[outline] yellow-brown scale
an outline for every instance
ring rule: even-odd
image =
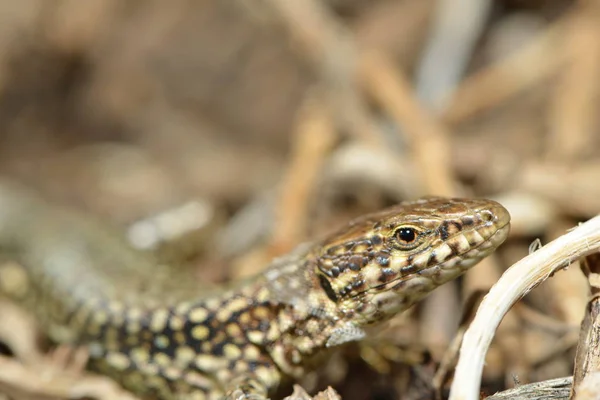
[[[433,198],[403,204],[356,220],[322,241],[300,247],[289,255],[276,260],[260,275],[226,290],[206,292],[188,277],[173,277],[168,267],[155,264],[129,249],[111,233],[89,222],[87,218],[59,211],[32,197],[0,184],[0,247],[13,262],[0,264],[0,292],[20,301],[34,311],[49,334],[55,341],[87,345],[91,356],[91,367],[111,376],[126,387],[146,397],[164,399],[194,399],[241,398],[264,399],[284,377],[300,377],[333,347],[365,337],[364,327],[387,319],[407,308],[438,286],[458,276],[497,248],[509,233],[509,215],[501,206],[488,200],[450,199]]]

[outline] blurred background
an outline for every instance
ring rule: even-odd
[[[394,321],[378,345],[354,349],[303,383],[310,391],[332,384],[347,399],[430,398],[433,374],[456,330],[467,294],[490,287],[506,267],[527,254],[530,242],[539,237],[544,243],[600,211],[600,116],[597,112],[600,82],[600,4],[596,1],[540,0],[236,0],[161,1],[105,0],[0,0],[0,174],[34,188],[52,201],[85,211],[121,229],[135,247],[156,253],[173,263],[191,265],[202,281],[219,282],[253,274],[298,243],[314,239],[353,216],[427,194],[489,197],[503,202],[513,214],[513,234],[500,253],[472,271],[456,286],[449,285],[412,312]],[[503,324],[486,365],[486,393],[527,382],[571,374],[574,348],[588,290],[579,270],[572,267],[533,292]],[[403,351],[380,350],[383,342]]]

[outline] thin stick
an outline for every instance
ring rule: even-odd
[[[335,130],[328,106],[321,95],[321,90],[308,96],[304,105],[299,113],[294,135],[291,158],[284,177],[276,211],[276,222],[272,236],[273,240],[272,244],[276,249],[286,251],[294,244],[304,240],[307,233],[307,225],[310,201],[315,191],[320,173],[327,157],[338,137]]]
[[[447,108],[442,115],[442,120],[451,125],[457,124],[479,113],[497,106],[518,93],[537,84],[557,72],[567,59],[567,51],[560,51],[563,47],[563,38],[575,20],[572,15],[564,17],[539,34],[536,38],[512,55],[480,71],[465,79],[456,90]]]
[[[450,160],[450,154],[449,135],[445,128],[424,108],[418,102],[407,79],[395,68],[387,56],[381,52],[375,51],[371,51],[363,53],[360,73],[365,87],[369,94],[390,116],[400,126],[404,129],[404,133],[414,154],[414,159],[422,176],[425,193],[450,196],[457,193],[456,182],[453,177]]]

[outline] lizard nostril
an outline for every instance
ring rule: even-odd
[[[485,222],[493,222],[495,218],[495,216],[492,212],[488,210],[485,210],[481,212],[481,219]]]

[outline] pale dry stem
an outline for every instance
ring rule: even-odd
[[[513,305],[520,299],[559,270],[569,266],[576,260],[600,249],[600,216],[596,216],[519,261],[508,269],[490,291],[481,304],[475,318],[465,334],[455,375],[450,394],[450,400],[475,400],[479,399],[481,376],[486,353],[495,332],[502,319]]]

